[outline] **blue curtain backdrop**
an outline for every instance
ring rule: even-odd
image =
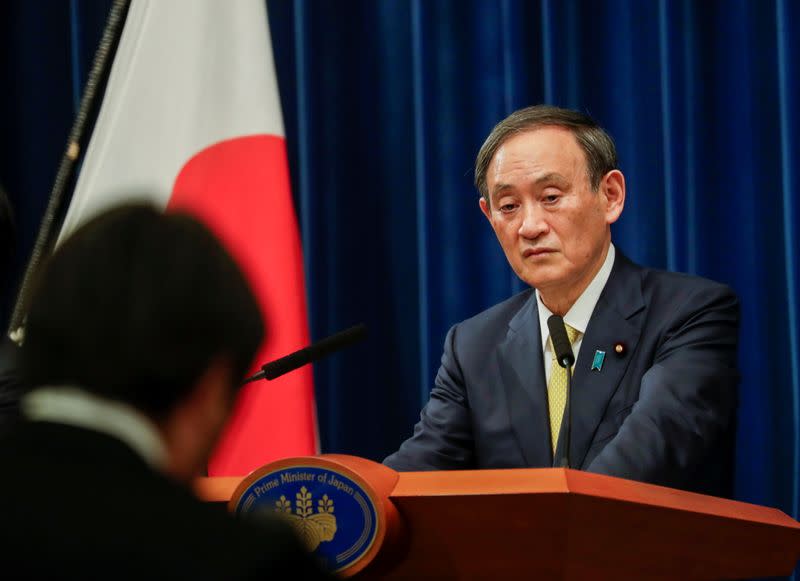
[[[268,1],[298,215],[304,244],[312,334],[316,339],[363,320],[370,327],[370,341],[315,366],[321,440],[324,451],[347,452],[379,460],[408,436],[431,385],[449,326],[521,290],[479,209],[472,181],[473,158],[492,125],[516,108],[541,101],[588,111],[616,137],[629,194],[624,215],[613,231],[616,245],[641,264],[699,274],[730,284],[742,298],[741,385],[736,492],[741,499],[776,506],[797,517],[800,468],[800,294],[800,213],[798,96],[800,7],[793,1],[594,0],[590,1],[440,0]],[[5,279],[3,312],[7,318],[13,287],[30,249],[109,2],[20,1],[0,4],[0,105],[0,176],[17,208],[20,231],[17,270]]]

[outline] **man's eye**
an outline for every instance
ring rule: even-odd
[[[499,207],[500,211],[504,213],[508,213],[516,209],[517,205],[515,204],[510,203],[508,204],[504,204]]]
[[[547,204],[553,204],[557,202],[560,196],[556,195],[552,194],[554,195],[548,195],[543,198],[544,202]]]

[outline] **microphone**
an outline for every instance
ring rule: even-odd
[[[554,351],[559,364],[563,367],[570,367],[574,364],[575,360],[572,348],[566,330],[562,316],[554,315],[549,317],[547,322]]]
[[[553,315],[548,318],[547,324],[549,329],[553,349],[559,365],[567,370],[567,380],[566,399],[561,432],[566,436],[562,450],[561,467],[570,468],[569,456],[571,429],[571,384],[572,378],[571,368],[574,363],[575,359],[562,316]]]
[[[295,352],[270,362],[262,366],[261,371],[245,379],[242,385],[262,379],[272,380],[312,362],[319,360],[327,355],[363,340],[366,336],[367,330],[365,324],[360,324],[330,336]]]

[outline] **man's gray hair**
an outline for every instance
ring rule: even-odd
[[[487,203],[490,203],[487,181],[488,168],[498,149],[511,136],[545,126],[554,126],[567,128],[572,132],[586,156],[588,177],[593,191],[597,191],[601,180],[608,172],[617,168],[617,154],[613,139],[590,117],[580,112],[547,105],[535,105],[514,112],[496,125],[483,144],[477,156],[475,164],[475,185]]]

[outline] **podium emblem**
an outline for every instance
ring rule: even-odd
[[[298,534],[306,544],[310,551],[315,551],[322,541],[332,541],[337,531],[336,517],[334,515],[334,504],[327,494],[323,494],[322,498],[318,500],[317,513],[314,512],[312,495],[304,485],[296,495],[295,503],[296,507],[293,513],[291,504],[283,494],[276,503],[276,511],[290,520]]]
[[[373,499],[362,486],[347,475],[335,469],[308,465],[294,465],[267,471],[262,474],[253,474],[246,488],[239,494],[232,509],[237,516],[258,518],[262,514],[278,515],[289,520],[307,547],[317,555],[330,570],[335,572],[350,567],[369,551],[375,540],[378,529],[377,511]]]

